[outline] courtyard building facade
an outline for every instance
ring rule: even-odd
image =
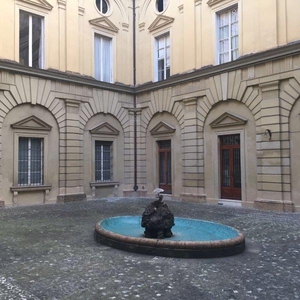
[[[0,6],[0,205],[11,206],[80,200],[111,196],[148,195],[157,187],[164,188],[167,197],[195,202],[245,206],[280,211],[300,211],[300,62],[300,20],[297,14],[300,8],[298,0],[110,0],[2,0]]]

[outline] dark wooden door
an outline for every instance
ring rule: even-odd
[[[241,200],[241,172],[240,149],[240,137],[239,133],[234,135],[228,135],[220,136],[220,159],[221,181],[221,198],[226,199]]]
[[[171,140],[166,140],[164,141],[159,141],[158,144],[158,148],[159,168],[159,187],[163,189],[164,189],[164,193],[172,194],[172,183],[171,156]]]

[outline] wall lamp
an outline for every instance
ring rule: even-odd
[[[272,137],[272,133],[270,129],[266,129],[264,133],[264,136],[269,138],[270,141]]]

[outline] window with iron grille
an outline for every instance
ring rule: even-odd
[[[108,181],[112,180],[112,142],[108,141],[95,141],[95,181]]]
[[[218,15],[218,63],[220,64],[235,60],[237,59],[239,54],[238,51],[238,42],[239,44],[238,35],[238,9],[239,8],[235,7],[219,14]]]
[[[43,165],[44,153],[43,155],[44,150],[43,148],[44,142],[42,138],[19,137],[18,170],[18,185],[22,186],[39,185],[43,184]]]

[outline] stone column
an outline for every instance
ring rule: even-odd
[[[83,148],[82,133],[80,128],[79,119],[80,102],[78,101],[66,99],[65,102],[66,109],[65,120],[65,132],[63,137],[61,137],[60,143],[60,147],[64,149],[60,151],[60,183],[59,194],[57,198],[59,202],[63,202],[81,200],[85,200],[86,196],[83,192]]]
[[[280,84],[278,80],[260,85],[262,96],[260,126],[257,127],[257,163],[258,197],[255,202],[255,206],[259,208],[283,211],[293,211],[293,206],[291,199],[290,170],[290,152],[288,116],[285,115],[281,107],[281,103],[279,94]]]
[[[204,187],[204,158],[203,151],[204,153],[203,140],[203,131],[199,125],[199,121],[197,115],[197,98],[191,98],[183,101],[185,106],[184,123],[184,131],[182,137],[183,171],[183,192],[181,195],[184,200],[199,202],[205,202]]]

